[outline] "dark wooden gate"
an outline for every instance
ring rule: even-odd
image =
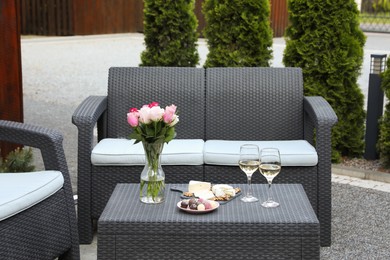
[[[74,35],[73,26],[73,0],[20,0],[21,2],[20,8],[21,20],[21,33],[25,35],[31,34],[34,35],[59,35],[63,36],[68,35]]]
[[[282,37],[288,24],[287,0],[271,0],[271,26],[273,30],[274,36],[275,37]]]
[[[22,84],[21,63],[20,40],[19,15],[18,8],[19,0],[0,0],[0,81],[0,119],[23,122],[23,101]],[[4,157],[11,150],[15,149],[15,145],[8,144],[3,142],[4,143],[0,143],[1,155]]]
[[[143,32],[143,0],[41,0],[21,0],[22,34],[49,35],[79,35],[102,34],[118,33],[137,32]],[[287,0],[270,0],[271,6],[271,27],[273,28],[275,37],[283,36],[284,30],[288,23],[287,14]],[[205,25],[204,17],[201,10],[204,0],[195,0],[195,13],[198,19],[198,32],[202,31]]]

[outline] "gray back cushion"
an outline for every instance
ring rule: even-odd
[[[205,113],[205,92],[204,69],[196,68],[151,67],[115,67],[109,69],[108,90],[108,116],[107,120],[109,137],[120,138],[127,137],[132,131],[127,122],[127,111],[132,107],[140,108],[144,105],[154,101],[159,102],[162,107],[173,104],[178,107],[180,122],[176,126],[177,138],[182,139],[186,138],[197,139],[204,139]]]
[[[207,97],[206,104],[206,139],[245,140],[272,140],[303,139],[303,81],[301,69],[297,68],[257,68],[211,68],[206,70],[206,93]]]

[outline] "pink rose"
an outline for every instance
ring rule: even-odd
[[[138,126],[139,120],[139,116],[138,109],[137,111],[128,113],[127,116],[127,120],[131,127],[134,127]]]
[[[166,124],[167,124],[171,123],[174,119],[176,111],[176,108],[178,108],[174,105],[170,105],[172,106],[167,106],[165,109],[165,114],[164,112],[163,119]]]
[[[150,102],[152,103],[148,104],[149,109],[150,108],[154,107],[159,106],[159,103],[157,102]]]

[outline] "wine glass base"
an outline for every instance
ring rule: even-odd
[[[277,202],[270,200],[263,202],[261,205],[266,208],[271,208],[278,207],[280,204]]]
[[[243,198],[242,196],[241,201],[246,202],[257,202],[258,200],[258,198],[251,196],[250,197],[246,196],[244,197]]]

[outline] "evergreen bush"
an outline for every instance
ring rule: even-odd
[[[373,8],[375,12],[389,12],[390,10],[390,0],[376,0],[378,1],[373,3]]]
[[[301,67],[303,71],[305,96],[322,96],[328,101],[335,111],[338,117],[338,122],[332,130],[332,161],[338,162],[341,156],[358,157],[362,155],[364,147],[364,126],[365,120],[364,97],[357,83],[363,60],[363,48],[366,38],[359,26],[359,13],[355,0],[330,0],[326,1],[320,0],[289,0],[288,5],[290,24],[286,31],[286,46],[283,59],[285,66],[292,67]]]
[[[203,7],[203,11],[206,23],[204,34],[207,41],[209,51],[204,67],[268,67],[272,54],[272,30],[270,26],[270,7],[269,0],[205,0]]]
[[[198,22],[194,12],[195,4],[195,0],[144,0],[144,36],[146,48],[141,55],[141,62],[140,66],[165,66],[188,67],[195,67],[199,61],[199,55],[197,49],[197,42],[198,38],[197,27]]]
[[[390,58],[387,61],[387,69],[382,75],[382,81],[381,86],[386,96],[388,101],[385,107],[385,111],[383,116],[380,122],[380,133],[377,147],[380,154],[380,159],[384,166],[390,168]]]
[[[0,173],[5,172],[30,172],[34,170],[35,166],[31,165],[31,164],[33,160],[33,155],[32,150],[31,148],[27,149],[23,148],[23,149],[18,148],[13,151],[12,151],[7,155],[5,159],[4,159],[0,157]]]

